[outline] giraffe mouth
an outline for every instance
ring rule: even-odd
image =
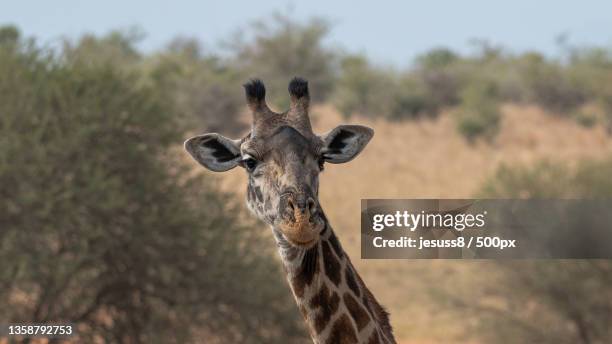
[[[300,247],[309,247],[317,241],[324,226],[323,222],[315,218],[304,218],[297,221],[281,221],[278,226],[281,232],[290,244]]]
[[[308,248],[312,246],[317,240],[318,239],[314,239],[304,242],[299,242],[293,241],[288,238],[287,237],[288,242],[294,246]]]

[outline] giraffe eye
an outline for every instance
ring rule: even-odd
[[[253,172],[256,167],[258,163],[257,160],[254,159],[250,157],[248,157],[242,160],[243,165],[248,172]]]

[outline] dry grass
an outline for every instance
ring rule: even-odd
[[[486,283],[492,271],[487,262],[469,261],[419,261],[397,260],[376,261],[360,259],[359,241],[360,198],[468,198],[474,195],[482,183],[502,163],[530,164],[544,158],[574,163],[583,158],[599,158],[612,153],[612,141],[601,127],[588,129],[577,125],[574,121],[549,115],[536,108],[507,105],[502,108],[503,118],[500,134],[492,144],[480,143],[470,145],[457,133],[453,119],[447,114],[442,114],[438,119],[414,122],[394,123],[355,118],[349,122],[367,125],[375,129],[376,133],[373,140],[360,157],[346,165],[328,165],[321,178],[320,200],[334,228],[357,268],[376,296],[391,312],[393,325],[399,338],[406,343],[465,342],[463,328],[442,309],[436,309],[427,296],[428,289],[433,285],[454,283],[459,288],[468,288],[475,283]],[[325,132],[344,121],[334,108],[320,105],[312,110],[313,123],[317,132]],[[236,169],[219,177],[222,187],[244,197],[246,178],[242,169]]]

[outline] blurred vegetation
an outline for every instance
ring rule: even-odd
[[[488,139],[492,139],[497,133],[499,128],[500,116],[498,101],[498,92],[496,84],[489,80],[485,80],[480,82],[473,82],[462,91],[460,96],[461,104],[456,114],[458,122],[458,129],[460,133],[470,141],[472,141],[477,137],[483,136]]]
[[[346,56],[341,61],[341,76],[337,81],[336,91],[334,95],[334,102],[341,112],[347,117],[353,114],[359,114],[368,117],[383,117],[390,113],[396,85],[386,72],[371,65],[365,56]]]
[[[563,163],[546,160],[538,162],[532,166],[512,166],[502,165],[497,171],[483,186],[479,196],[486,198],[514,198],[565,199],[579,199],[583,198],[592,199],[607,199],[612,197],[612,158],[601,160],[584,160],[579,162],[576,167],[572,168]]]
[[[210,342],[277,343],[303,338],[302,324],[269,242],[264,242],[260,234],[238,221],[240,212],[228,195],[218,192],[210,180],[193,176],[170,149],[184,139],[184,127],[177,122],[174,94],[154,87],[141,74],[114,66],[112,54],[140,58],[129,49],[110,49],[126,43],[112,36],[99,40],[88,38],[58,54],[38,49],[31,42],[21,39],[17,30],[10,27],[0,30],[0,226],[0,323],[69,322],[78,324],[80,342],[154,343],[193,342],[195,338],[208,338]],[[86,56],[96,56],[92,49],[109,52],[98,60]]]
[[[482,136],[489,139],[494,137],[499,125],[499,104],[504,103],[535,104],[553,115],[571,118],[586,126],[602,124],[612,133],[612,89],[612,50],[599,47],[587,48],[565,48],[565,57],[553,59],[536,52],[513,54],[484,42],[477,42],[475,54],[462,56],[444,48],[436,48],[418,57],[413,67],[403,70],[375,66],[362,56],[347,56],[342,58],[340,71],[333,98],[336,105],[347,116],[358,114],[395,120],[435,117],[442,109],[457,108],[458,130],[469,140]],[[586,114],[580,109],[587,105],[594,105],[603,116],[591,112]]]
[[[600,344],[609,343],[612,333],[609,325],[612,320],[612,265],[609,260],[516,260],[495,262],[478,262],[481,269],[488,271],[488,277],[479,284],[470,284],[470,288],[453,288],[445,285],[434,292],[435,302],[450,314],[454,312],[467,334],[463,341],[474,341],[488,343],[531,343]]]
[[[456,114],[457,128],[470,142],[481,136],[491,141],[499,128],[500,105],[504,103],[534,104],[554,115],[568,118],[588,127],[603,125],[612,133],[612,48],[572,46],[563,41],[559,43],[560,55],[553,58],[534,51],[516,54],[485,41],[474,41],[472,54],[460,54],[444,47],[437,47],[418,56],[411,66],[402,69],[374,64],[363,55],[344,51],[326,42],[331,26],[327,20],[318,17],[307,21],[296,21],[286,14],[275,13],[271,19],[256,21],[242,28],[217,47],[204,46],[197,40],[183,37],[173,40],[164,49],[148,54],[141,53],[137,47],[144,34],[136,29],[110,33],[103,37],[87,35],[76,41],[66,41],[63,48],[64,58],[71,63],[95,64],[106,63],[137,72],[140,80],[167,94],[175,101],[176,114],[194,131],[220,131],[238,136],[246,125],[237,119],[244,106],[241,90],[236,86],[253,77],[264,78],[269,89],[269,102],[277,110],[282,111],[287,107],[286,86],[288,78],[298,74],[310,80],[313,101],[333,103],[346,117],[355,115],[392,120],[411,120],[436,117],[442,110],[451,109]]]
[[[244,132],[246,125],[238,120],[244,103],[243,96],[238,86],[243,82],[241,75],[223,64],[220,58],[206,53],[196,40],[188,39],[176,39],[169,44],[167,50],[159,53],[143,63],[148,82],[174,100],[175,104],[176,115],[185,126],[196,133],[207,131],[212,132],[219,132],[236,137]]]
[[[517,261],[495,262],[493,268],[499,271],[493,283],[497,287],[471,291],[471,297],[457,297],[448,292],[445,296],[464,318],[468,311],[478,316],[478,321],[471,322],[474,330],[487,341],[506,343],[608,343],[612,335],[610,324],[612,320],[612,260],[535,260],[531,261]],[[612,195],[612,158],[601,160],[583,160],[573,167],[559,162],[542,161],[532,166],[502,166],[484,185],[479,196],[486,198],[577,199],[610,199]],[[588,218],[584,223],[588,227]]]
[[[333,49],[325,46],[323,41],[329,31],[329,25],[327,21],[321,18],[314,18],[304,23],[298,22],[286,15],[276,13],[270,18],[253,23],[244,30],[236,34],[227,44],[232,54],[232,67],[241,72],[244,78],[256,76],[263,79],[270,90],[268,99],[280,111],[284,111],[288,107],[289,103],[286,93],[288,79],[297,75],[305,77],[309,80],[312,100],[320,102],[325,101],[328,97],[333,87],[336,75],[336,54]],[[243,39],[246,35],[248,40]]]

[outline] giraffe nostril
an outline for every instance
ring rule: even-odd
[[[303,220],[308,218],[315,213],[317,206],[316,201],[311,197],[304,193],[285,193],[281,195],[280,211],[281,211],[293,221],[295,221],[298,217]]]

